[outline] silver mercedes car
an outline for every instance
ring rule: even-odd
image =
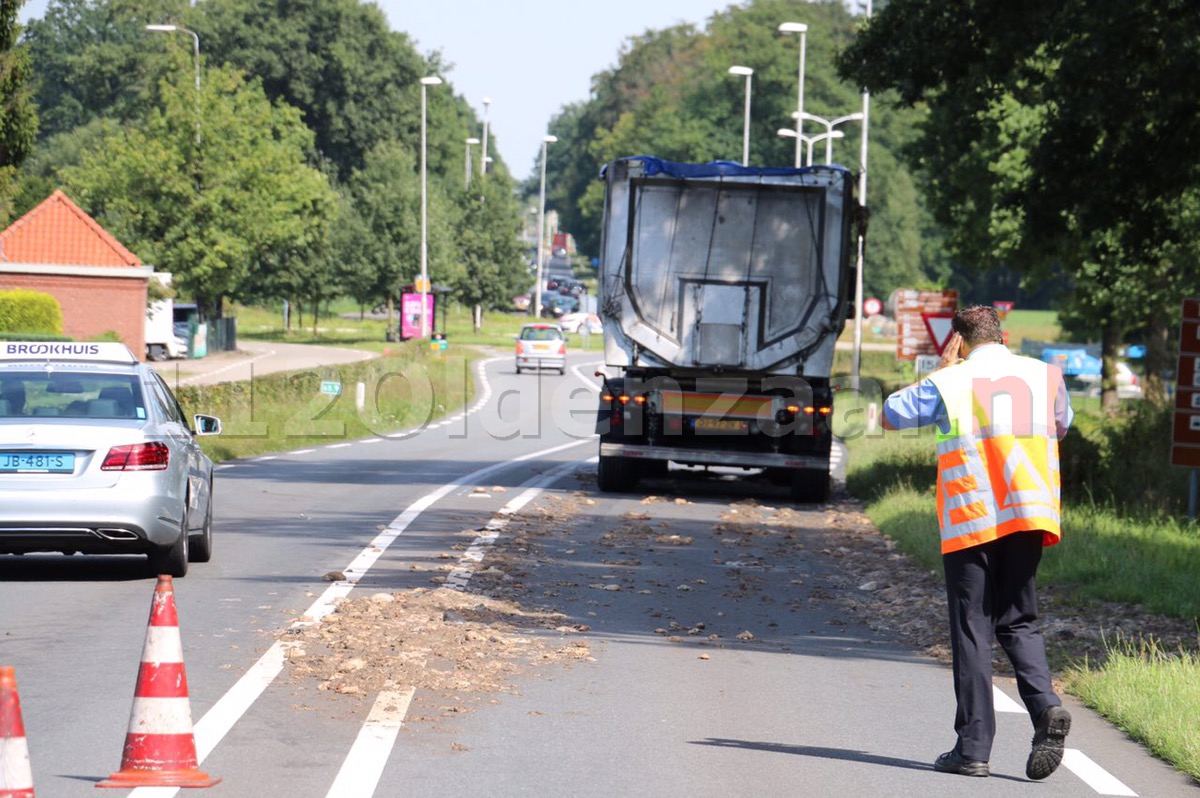
[[[151,572],[185,576],[189,562],[207,562],[212,556],[213,463],[198,445],[197,436],[221,433],[220,419],[197,414],[189,421],[165,381],[121,343],[0,342],[0,555],[45,552],[148,555]]]

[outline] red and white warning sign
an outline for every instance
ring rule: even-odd
[[[958,307],[958,294],[957,290],[933,291],[908,290],[899,290],[895,295],[897,331],[897,359],[904,361],[914,361],[918,355],[940,355],[950,336],[950,321]],[[935,319],[934,326],[930,327],[926,320],[926,315]],[[935,334],[943,337],[935,343]]]
[[[932,340],[938,355],[942,354],[953,333],[952,324],[955,313],[921,313],[922,320]]]

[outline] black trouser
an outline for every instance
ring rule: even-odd
[[[948,604],[956,702],[955,728],[959,738],[955,749],[966,759],[988,761],[996,729],[992,687],[992,641],[997,639],[1013,665],[1020,695],[1034,723],[1046,707],[1062,704],[1053,689],[1042,636],[1038,628],[1035,577],[1042,554],[1042,531],[1014,533],[988,543],[943,555]]]

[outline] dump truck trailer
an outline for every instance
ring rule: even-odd
[[[606,187],[600,261],[600,312],[604,328],[604,371],[596,427],[600,437],[598,483],[602,491],[630,491],[642,476],[667,476],[670,464],[762,470],[775,481],[787,484],[798,501],[824,501],[829,496],[832,396],[830,378],[836,341],[850,312],[857,213],[853,174],[843,167],[755,168],[729,163],[687,164],[634,156],[610,162],[601,173]]]

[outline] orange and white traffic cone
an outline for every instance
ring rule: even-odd
[[[209,787],[221,781],[199,770],[172,581],[170,575],[160,575],[156,586],[120,770],[95,786],[100,787],[131,788],[147,786]]]
[[[0,798],[34,798],[34,792],[29,754],[24,730],[14,668],[9,666],[0,667]]]

